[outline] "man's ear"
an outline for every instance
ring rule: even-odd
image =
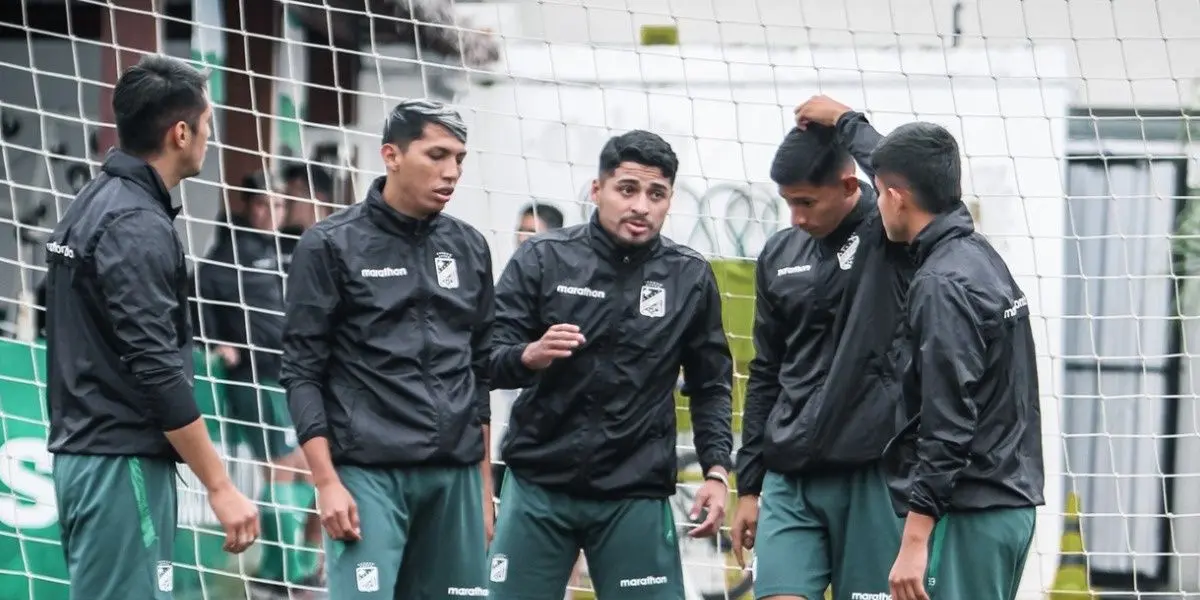
[[[850,196],[859,191],[860,187],[858,177],[852,173],[851,174],[844,176],[841,181],[843,185],[843,191],[846,196]]]
[[[402,154],[397,146],[391,143],[382,145],[380,152],[381,157],[388,172],[394,171],[398,169],[398,165]]]
[[[590,196],[592,203],[598,203],[598,198],[602,183],[599,178],[593,180],[591,184]]]

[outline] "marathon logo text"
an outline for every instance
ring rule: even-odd
[[[850,595],[851,600],[892,600],[892,595],[888,593],[869,593],[855,592]]]
[[[1010,308],[1006,309],[1003,313],[1003,319],[1011,319],[1016,317],[1021,309],[1028,305],[1027,296],[1023,296],[1014,302]]]
[[[386,267],[382,268],[363,268],[360,273],[363,278],[383,278],[402,277],[408,275],[408,270],[403,267]]]
[[[46,251],[55,254],[71,259],[75,258],[75,251],[69,246],[60,244],[52,241],[45,244]]]
[[[601,290],[596,290],[585,287],[578,287],[562,285],[558,285],[556,288],[557,293],[601,299],[606,298],[606,293]]]
[[[668,578],[664,576],[647,576],[649,577],[626,579],[621,579],[619,582],[619,586],[623,588],[630,587],[642,587],[668,584]]]
[[[486,597],[489,595],[489,591],[485,588],[479,587],[466,588],[458,587],[451,587],[447,589],[447,595],[459,597]]]

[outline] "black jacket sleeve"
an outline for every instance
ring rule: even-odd
[[[714,465],[732,470],[732,359],[722,321],[722,306],[720,294],[711,265],[705,261],[699,308],[686,332],[682,358],[684,384],[682,393],[688,397],[694,435],[694,441],[702,471],[706,474]]]
[[[178,310],[191,310],[179,305],[176,276],[181,267],[176,263],[181,251],[170,223],[150,211],[136,210],[119,215],[100,233],[92,253],[96,273],[105,302],[104,309],[108,315],[120,350],[121,362],[129,368],[147,396],[158,400],[156,418],[163,431],[171,431],[190,424],[201,417],[193,396],[192,386],[185,373],[183,361],[192,359],[183,355],[174,316]]]
[[[838,143],[848,151],[874,186],[875,172],[871,165],[871,154],[882,140],[883,136],[877,132],[861,112],[851,111],[842,115],[836,123],[836,132]]]
[[[781,392],[779,373],[783,350],[783,336],[785,332],[766,294],[765,264],[761,255],[756,266],[755,314],[753,332],[755,355],[750,364],[742,428],[742,444],[738,452],[737,469],[737,487],[740,495],[755,495],[760,493],[766,470],[762,460],[763,442],[768,418]]]
[[[302,237],[294,253],[289,273],[288,290],[286,300],[281,383],[287,391],[289,409],[300,444],[312,438],[329,435],[323,397],[324,378],[331,351],[331,335],[337,323],[340,303],[340,286],[337,261],[327,240],[319,229],[309,229]]]
[[[967,463],[976,428],[979,407],[972,393],[983,374],[985,355],[985,344],[980,330],[981,326],[968,301],[967,292],[960,284],[935,276],[926,276],[915,282],[910,297],[910,327],[917,339],[915,360],[920,379],[921,408],[917,448],[917,463],[912,472],[912,485],[909,500],[910,511],[938,518],[946,512],[957,477]]]
[[[518,248],[506,266],[495,288],[495,323],[489,372],[492,389],[518,389],[532,386],[537,373],[523,365],[520,357],[528,343],[535,341],[544,333],[538,318],[541,270],[534,242],[526,242]]]
[[[485,268],[479,301],[479,315],[472,333],[472,370],[475,378],[479,420],[482,425],[491,425],[490,386],[490,361],[495,319],[495,289],[490,250],[485,241],[482,252]]]

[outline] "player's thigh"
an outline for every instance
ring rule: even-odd
[[[629,499],[602,502],[588,502],[589,521],[584,540],[584,549],[590,576],[599,599],[627,599],[684,600],[680,554],[674,517],[666,499]]]
[[[396,589],[396,598],[433,599],[487,596],[486,574],[487,544],[483,520],[483,498],[482,477],[478,465],[469,467],[412,469],[405,473],[402,485],[416,487],[421,500],[413,515],[409,540]]]
[[[489,595],[490,600],[561,600],[581,545],[576,532],[578,503],[570,498],[524,481],[509,470],[506,476],[487,568]]]
[[[832,556],[836,557],[832,571],[832,584],[835,600],[847,600],[887,593],[889,574],[898,552],[904,520],[896,515],[887,487],[878,468],[868,467],[847,475],[848,480],[845,489],[847,508],[844,519],[830,520],[831,538],[842,547],[833,549]]]
[[[974,600],[1013,600],[1034,534],[1035,508],[1017,508],[950,514],[940,521],[932,537],[928,567],[927,584],[932,600],[951,600],[970,597]]]
[[[408,525],[411,519],[407,498],[394,484],[393,474],[391,470],[342,466],[337,468],[338,476],[357,505],[362,540],[347,542],[331,539],[325,532],[326,572],[331,598],[362,599],[392,599],[400,570],[408,537]]]
[[[759,518],[754,550],[755,554],[754,584],[755,596],[760,599],[775,596],[797,596],[815,600],[822,597],[831,580],[830,543],[827,526],[804,495],[803,481],[799,478],[768,472],[764,480],[760,498]]]
[[[122,600],[133,597],[161,600],[171,598],[173,587],[172,551],[176,525],[177,491],[175,485],[175,467],[171,461],[132,457],[59,455],[55,457],[53,474],[60,515],[64,552],[68,567],[72,598],[95,600]]]

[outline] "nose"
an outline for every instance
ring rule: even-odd
[[[791,222],[794,227],[802,228],[806,227],[808,223],[807,219],[803,214],[798,211],[793,210],[791,214]]]
[[[641,193],[636,195],[630,207],[632,213],[643,216],[648,214],[650,209],[651,201],[645,193]]]

